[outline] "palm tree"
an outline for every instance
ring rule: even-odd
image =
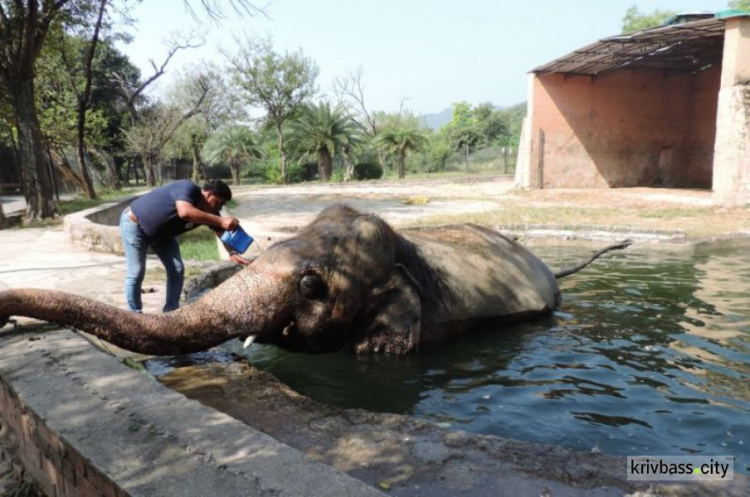
[[[265,152],[258,143],[255,135],[251,129],[243,125],[231,125],[221,129],[209,137],[203,148],[203,154],[207,162],[213,165],[225,162],[230,168],[234,185],[240,185],[240,168],[252,158],[265,158]]]
[[[395,125],[383,130],[375,139],[375,145],[396,156],[398,161],[398,178],[402,180],[405,176],[405,163],[406,157],[409,153],[422,150],[427,145],[428,140],[424,133],[417,127],[405,125]]]
[[[304,155],[317,155],[317,159],[320,181],[327,181],[331,180],[333,157],[338,153],[344,153],[347,159],[352,148],[359,143],[360,130],[358,126],[351,118],[343,107],[339,105],[332,109],[329,102],[322,102],[318,105],[310,104],[303,106],[296,119],[290,125],[290,146]]]

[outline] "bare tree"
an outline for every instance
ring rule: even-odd
[[[185,37],[178,35],[174,36],[165,59],[158,65],[154,60],[150,60],[154,73],[138,84],[134,86],[121,74],[112,75],[118,86],[118,92],[125,103],[131,117],[131,127],[126,132],[126,140],[131,151],[141,155],[148,186],[156,186],[156,180],[153,168],[161,156],[161,149],[172,137],[182,124],[199,112],[202,104],[211,86],[207,77],[198,82],[199,87],[196,98],[186,110],[181,112],[173,107],[157,106],[144,106],[146,89],[164,74],[169,63],[180,50],[201,47],[204,41],[195,42],[195,35],[191,34]]]
[[[341,102],[347,104],[356,114],[353,120],[358,124],[372,143],[378,137],[381,126],[378,117],[380,113],[369,110],[365,101],[365,86],[363,82],[363,69],[360,65],[357,69],[350,71],[345,78],[335,78],[333,86],[334,91]],[[346,146],[344,155],[346,164],[345,180],[350,180],[353,173],[354,166],[349,155],[350,148]],[[386,161],[386,153],[382,147],[375,147],[376,155],[381,168],[385,171]],[[404,102],[402,100],[401,108]]]
[[[203,78],[196,82],[199,87],[196,92],[195,99],[191,104],[189,108],[181,109],[174,106],[156,105],[138,112],[138,120],[125,134],[127,143],[131,151],[141,156],[146,174],[146,182],[148,186],[155,186],[157,182],[154,169],[161,159],[164,147],[172,138],[180,127],[191,118],[200,112],[206,96],[211,88],[208,78]]]
[[[171,153],[184,155],[186,153],[192,156],[193,166],[192,177],[197,183],[201,176],[208,178],[207,166],[202,156],[202,150],[208,138],[224,124],[247,120],[247,112],[245,106],[240,103],[236,87],[229,84],[223,70],[211,63],[206,62],[180,75],[179,82],[168,95],[168,99],[175,105],[181,108],[187,108],[191,102],[196,101],[196,95],[200,88],[197,82],[204,78],[212,84],[201,105],[201,112],[180,128],[171,143]]]

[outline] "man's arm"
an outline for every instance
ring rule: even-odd
[[[199,209],[186,201],[178,200],[175,204],[178,216],[195,224],[208,225],[220,228],[226,231],[231,231],[235,229],[239,226],[239,219],[232,217],[222,217]]]
[[[253,261],[243,258],[239,253],[222,241],[222,244],[228,253],[229,255],[229,259],[234,262],[241,265],[248,265]],[[215,234],[220,240],[221,234],[215,231]]]

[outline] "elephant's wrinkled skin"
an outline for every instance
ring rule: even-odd
[[[171,313],[158,315],[138,315],[89,299],[61,292],[27,289],[0,291],[0,316],[22,315],[77,327],[124,348],[141,353],[162,355],[188,353],[206,349],[228,340],[254,335],[258,343],[271,343],[290,350],[310,352],[336,351],[348,343],[356,353],[379,352],[401,354],[416,350],[420,345],[460,335],[486,320],[519,320],[549,313],[562,300],[554,275],[544,263],[522,246],[493,231],[472,224],[399,234],[377,216],[365,214],[339,204],[326,209],[296,236],[271,247],[252,264],[195,302]]]

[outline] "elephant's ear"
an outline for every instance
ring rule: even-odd
[[[397,265],[387,282],[372,291],[366,308],[354,327],[353,346],[355,353],[379,353],[404,354],[416,349],[420,340],[422,309],[420,296],[414,280],[403,266]]]

